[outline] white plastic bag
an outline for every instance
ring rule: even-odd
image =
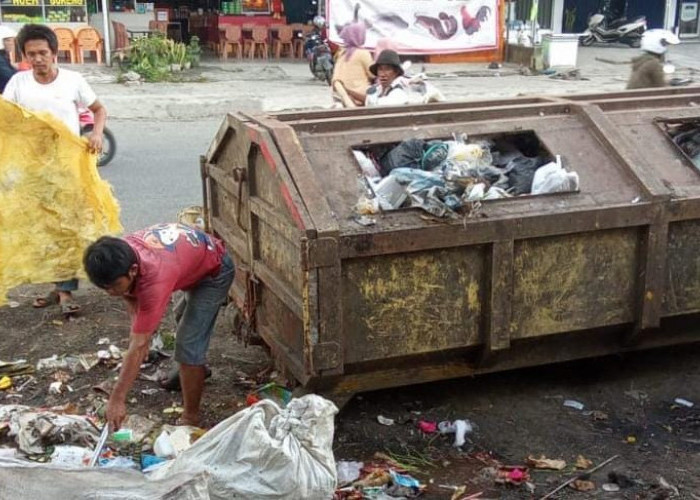
[[[332,497],[336,486],[336,468],[332,447],[334,428],[334,416],[338,410],[333,403],[317,395],[308,395],[292,400],[284,410],[271,400],[263,400],[225,420],[212,429],[170,463],[153,472],[149,477],[156,480],[176,476],[181,473],[206,472],[210,475],[209,492],[212,499],[249,498],[260,499],[312,499],[325,500]]]
[[[577,191],[579,188],[579,178],[577,172],[567,172],[561,165],[561,160],[557,156],[557,162],[551,162],[541,167],[536,170],[533,179],[531,194],[544,194]]]

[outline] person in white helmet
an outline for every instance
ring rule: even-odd
[[[641,44],[641,48],[644,53],[632,61],[632,72],[628,81],[627,89],[636,89],[662,87],[666,86],[665,74],[663,68],[666,52],[669,45],[677,45],[680,41],[677,36],[668,30],[657,29],[653,29],[645,32],[642,37]]]
[[[18,71],[11,62],[10,52],[14,50],[14,39],[16,36],[16,32],[10,28],[2,25],[0,25],[0,95],[4,90],[5,87],[10,78]]]

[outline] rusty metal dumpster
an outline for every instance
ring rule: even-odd
[[[404,107],[256,115],[228,114],[201,163],[205,203],[209,227],[226,240],[239,268],[231,295],[240,313],[239,327],[259,334],[281,367],[305,388],[342,396],[363,391],[700,340],[697,318],[700,305],[700,173],[669,137],[669,126],[700,119],[700,88],[688,88],[558,97],[535,97]],[[543,147],[564,157],[582,181],[579,192],[485,201],[478,216],[446,221],[428,217],[417,208],[384,212],[373,226],[361,226],[352,219],[359,170],[350,149],[398,142],[407,138],[445,138],[456,132],[485,137],[527,133],[535,135]]]

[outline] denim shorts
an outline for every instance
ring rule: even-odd
[[[220,271],[217,275],[204,278],[196,286],[185,293],[185,304],[184,311],[177,325],[175,355],[175,360],[181,363],[192,365],[204,365],[210,339],[220,307],[226,302],[229,289],[234,279],[235,269],[231,258],[227,252],[222,258]]]

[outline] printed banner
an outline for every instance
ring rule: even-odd
[[[326,8],[329,40],[334,43],[342,45],[340,32],[344,26],[354,20],[365,23],[367,30],[365,48],[374,49],[380,39],[390,40],[393,47],[401,54],[441,54],[493,49],[498,48],[500,37],[500,13],[498,7],[498,0],[327,0]]]

